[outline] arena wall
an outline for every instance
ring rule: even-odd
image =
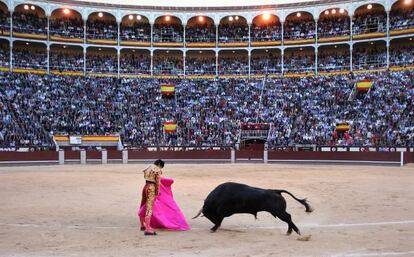
[[[101,151],[84,151],[85,160],[81,162],[82,156],[81,151],[45,151],[23,152],[0,152],[0,164],[6,165],[15,164],[26,164],[47,163],[54,164],[98,162],[103,163],[119,163],[142,162],[149,162],[156,159],[162,159],[177,162],[197,161],[204,162],[240,162],[252,161],[268,163],[269,162],[293,162],[297,163],[304,162],[331,163],[346,163],[389,164],[402,165],[414,162],[414,152],[323,152],[317,151],[313,152],[297,151],[279,151],[271,150],[267,151],[253,150],[242,150],[236,151],[228,149],[229,150],[202,150],[180,151],[169,150],[161,151],[133,150],[115,151],[117,150]]]

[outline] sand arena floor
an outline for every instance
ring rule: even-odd
[[[362,166],[255,164],[167,164],[164,174],[175,179],[173,187],[175,197],[193,229],[186,232],[159,231],[158,237],[144,237],[137,225],[136,211],[144,181],[140,172],[146,164],[113,165],[8,167],[0,167],[0,257],[14,256],[19,257],[80,256],[91,257],[118,256],[122,257],[153,256],[175,256],[179,257],[196,256],[220,257],[225,256],[251,257],[256,256],[304,256],[327,257],[414,256],[414,165],[404,167]],[[224,220],[222,227],[217,233],[209,233],[212,224],[205,218],[191,219],[201,207],[206,196],[217,185],[228,180],[266,188],[286,189],[301,197],[307,197],[315,211],[310,214],[305,213],[303,207],[287,195],[288,211],[304,235],[311,235],[310,241],[298,241],[296,233],[286,237],[287,224],[275,219],[269,213],[259,213],[257,221],[252,215],[235,215]]]

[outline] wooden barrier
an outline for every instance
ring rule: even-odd
[[[176,160],[213,160],[211,161],[218,160],[230,160],[231,156],[230,150],[205,150],[183,151],[161,151],[129,150],[128,153],[128,160],[153,160],[157,159]]]
[[[404,152],[403,155],[403,164],[414,163],[414,152]]]
[[[269,161],[309,161],[332,162],[352,162],[359,163],[357,162],[386,163],[400,163],[400,152],[291,152],[269,151],[268,155]]]
[[[255,150],[237,150],[236,153],[236,160],[262,160],[263,158],[263,151]]]
[[[353,163],[359,163],[398,164],[402,165],[414,162],[414,154],[412,151],[400,152],[357,152],[346,151],[330,152],[317,151],[313,152],[291,151],[283,151],[271,150],[267,151],[257,150],[240,150],[234,151],[229,149],[225,150],[213,150],[169,151],[126,150],[124,151],[108,150],[106,153],[107,159],[103,160],[105,156],[101,151],[84,151],[85,155],[85,163],[89,160],[99,161],[104,164],[106,161],[117,161],[120,163],[128,163],[128,161],[152,161],[158,159],[181,161],[227,161],[232,163],[239,161],[259,160],[265,163],[270,162],[314,162]],[[81,163],[81,156],[80,151],[50,151],[18,152],[0,152],[0,163],[31,163],[42,162],[57,163],[76,162]],[[59,153],[64,160],[59,160]]]
[[[36,151],[32,152],[0,152],[0,162],[35,162],[33,161],[43,162],[48,161],[53,162],[57,162],[58,160],[58,152],[54,151]]]

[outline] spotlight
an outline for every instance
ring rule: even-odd
[[[168,50],[166,51],[167,55],[170,51]]]
[[[414,40],[412,39],[414,38],[409,38],[410,41]]]
[[[169,22],[171,20],[171,16],[167,15],[165,18],[165,21]]]
[[[128,18],[130,20],[134,19],[133,18],[133,15],[129,15]]]
[[[63,8],[63,13],[66,15],[70,14],[70,10],[66,8],[64,10]]]
[[[137,15],[136,18],[137,20],[141,20],[142,18],[142,16],[141,15]]]
[[[265,52],[269,52],[268,48],[267,50],[266,48]]]
[[[26,41],[26,45],[29,45],[31,43],[27,42]]]
[[[235,20],[239,20],[239,16],[235,16]]]
[[[375,42],[370,42],[371,45],[375,44],[373,43]]]
[[[67,46],[65,45],[63,46],[64,50]]]
[[[28,5],[24,5],[24,10],[29,10],[29,6]]]
[[[300,48],[300,51],[304,50],[302,49],[304,48]]]
[[[101,51],[103,49],[100,48],[97,50]]]
[[[200,55],[203,51],[199,51]]]
[[[204,17],[203,16],[199,16],[198,19],[199,22],[204,22]]]
[[[344,8],[340,8],[339,12],[342,14],[345,13],[345,9]]]
[[[231,16],[230,15],[228,19],[230,20],[228,21],[233,21],[233,17]]]
[[[372,9],[373,5],[372,7],[372,4],[368,4],[367,7],[368,10]]]
[[[301,13],[299,11],[296,16],[299,17],[301,17]]]
[[[235,51],[232,51],[232,53],[235,53]]]
[[[337,45],[333,46],[336,48],[337,48]]]
[[[329,15],[329,10],[327,10],[323,13],[325,13],[325,15]]]
[[[268,21],[270,19],[271,15],[269,13],[265,13],[262,15],[263,19],[263,20]]]
[[[102,18],[103,17],[103,13],[101,12],[99,12],[98,15],[99,18]]]
[[[35,6],[32,5],[30,8],[31,10],[35,10]]]
[[[137,50],[133,49],[132,52],[135,52]]]
[[[332,9],[331,12],[332,14],[336,14],[336,9]]]

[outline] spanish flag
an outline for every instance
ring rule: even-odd
[[[369,80],[362,80],[356,83],[356,87],[358,91],[367,91],[372,87],[373,83],[373,81]]]
[[[336,126],[336,130],[339,131],[348,131],[350,129],[350,125],[347,123],[338,123]]]
[[[165,133],[175,133],[177,128],[177,126],[176,122],[172,121],[167,121],[169,122],[164,122],[163,124]]]
[[[161,87],[161,91],[162,95],[166,96],[173,95],[174,95],[175,91],[175,85],[167,84],[162,84]]]

